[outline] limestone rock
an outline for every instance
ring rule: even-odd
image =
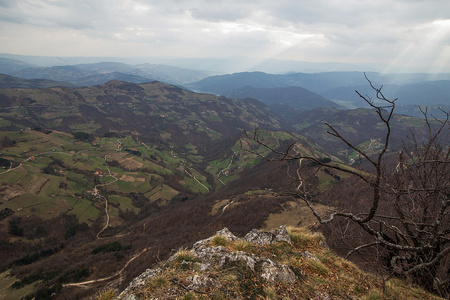
[[[219,235],[225,237],[227,240],[234,241],[238,240],[238,236],[237,238],[232,232],[227,229],[229,228],[224,227],[223,229],[216,232],[216,235]]]
[[[254,271],[255,264],[257,259],[255,261],[254,255],[245,253],[246,252],[238,251],[235,253],[231,253],[226,255],[221,258],[219,265],[222,266],[228,261],[234,261],[232,262],[240,261],[244,261],[249,268],[253,271]]]
[[[140,275],[133,280],[123,292],[119,295],[118,299],[123,300],[135,300],[139,299],[133,294],[133,291],[145,285],[147,281],[151,278],[160,274],[162,269],[158,268],[154,268],[156,269],[148,269]]]
[[[285,265],[277,265],[264,262],[262,266],[262,272],[261,277],[267,281],[267,282],[272,284],[283,283],[294,283],[296,280],[296,276],[292,270],[287,266]]]
[[[256,256],[255,254],[242,251],[232,251],[223,246],[212,246],[209,242],[213,237],[196,242],[190,251],[195,258],[195,262],[191,261],[187,262],[185,261],[181,262],[182,268],[192,270],[192,275],[188,278],[189,285],[185,289],[197,291],[207,290],[212,287],[220,287],[221,283],[208,275],[208,271],[222,267],[229,262],[244,262],[247,268],[259,276],[270,284],[279,284],[277,283],[292,284],[297,280],[295,273],[288,266],[277,264],[270,259]],[[219,231],[215,234],[225,237],[229,241],[245,240],[258,245],[264,245],[283,241],[292,245],[289,235],[284,225],[278,229],[267,232],[259,230],[253,230],[246,235],[243,239],[237,237],[226,228]],[[125,290],[120,294],[118,299],[123,300],[139,300],[134,294],[135,289],[143,286],[151,278],[163,272],[159,267],[154,269],[149,269],[133,280]],[[168,261],[172,262],[177,258],[175,253]]]
[[[230,241],[235,241],[239,239],[225,227],[223,229],[216,232],[216,235],[219,235],[225,238]],[[207,243],[214,237],[209,237],[209,238],[199,241],[196,242],[193,246],[193,250],[195,251],[206,246]]]
[[[303,254],[306,258],[311,259],[317,261],[318,261],[317,257],[316,257],[308,251],[305,251]]]
[[[203,276],[200,276],[196,274],[196,275],[193,276],[192,280],[192,284],[189,285],[188,288],[194,290],[198,290],[205,289],[209,288],[213,286],[218,286],[218,284],[211,278]]]
[[[284,241],[290,244],[292,244],[291,240],[285,226],[281,226],[279,229],[273,230],[268,232],[256,229],[254,229],[247,234],[244,238],[246,241],[260,245],[262,245],[274,243],[282,241]]]

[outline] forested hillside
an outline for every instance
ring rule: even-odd
[[[326,134],[325,121],[334,126],[353,143],[371,155],[383,147],[383,131],[376,112],[366,109],[346,111],[334,108],[318,108],[307,112],[294,110],[282,116],[266,105],[254,99],[240,100],[207,94],[194,93],[178,87],[157,82],[138,84],[110,80],[107,84],[88,87],[68,88],[58,87],[39,89],[10,88],[0,90],[0,164],[0,227],[1,277],[0,294],[7,299],[26,297],[44,298],[54,293],[61,297],[75,298],[88,296],[107,285],[124,288],[130,280],[158,261],[169,256],[173,249],[186,246],[226,226],[238,235],[256,228],[272,228],[282,225],[309,226],[317,222],[304,202],[294,192],[299,170],[309,177],[305,182],[314,207],[323,214],[341,203],[336,199],[328,199],[326,195],[344,193],[353,182],[345,173],[325,168],[317,168],[317,164],[298,165],[298,160],[265,162],[264,156],[271,159],[274,149],[282,152],[289,148],[322,162],[334,162],[356,169],[359,155]],[[392,119],[393,133],[388,156],[393,157],[402,146],[410,129],[422,135],[428,128],[423,119],[394,115]],[[355,189],[352,198],[358,198],[367,191]],[[431,128],[438,128],[439,122],[432,121]],[[255,133],[262,143],[255,143]],[[338,239],[331,239],[330,244],[337,244]]]

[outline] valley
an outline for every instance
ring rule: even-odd
[[[0,300],[225,300],[230,299],[345,300],[439,300],[450,298],[450,1],[288,1],[132,1],[0,0]]]
[[[331,124],[353,143],[371,155],[383,147],[383,128],[376,113],[368,108],[345,110],[334,107],[311,107],[307,110],[297,110],[289,107],[274,109],[255,99],[249,98],[242,100],[209,94],[196,93],[157,81],[139,84],[119,81],[112,81],[90,87],[29,89],[16,87],[0,90],[0,143],[1,147],[0,196],[0,253],[4,258],[0,264],[3,279],[0,283],[0,296],[10,299],[24,297],[46,297],[52,294],[72,299],[87,297],[108,285],[120,289],[149,266],[169,256],[175,249],[188,246],[226,226],[240,235],[254,228],[270,228],[285,225],[322,228],[304,202],[294,194],[299,172],[306,175],[307,194],[313,201],[313,205],[322,215],[341,204],[340,200],[324,198],[352,181],[345,173],[295,161],[278,161],[267,163],[263,157],[271,158],[271,148],[283,151],[293,145],[292,152],[356,169],[359,155],[344,143],[329,137],[324,122]],[[388,153],[392,158],[406,144],[409,132],[426,133],[427,127],[423,119],[394,114],[392,140]],[[257,143],[249,137],[257,132],[263,144]],[[438,128],[440,122],[431,120],[431,128]],[[362,189],[355,197],[366,192]]]

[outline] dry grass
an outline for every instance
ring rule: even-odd
[[[219,246],[224,246],[224,247],[228,245],[229,241],[224,237],[220,235],[216,235],[210,240],[209,244],[216,247]]]
[[[311,211],[302,200],[297,201],[290,201],[284,204],[283,205],[283,211],[278,213],[270,214],[265,222],[265,229],[277,228],[282,225],[296,227],[305,227],[309,228],[318,222],[316,218]],[[314,205],[314,208],[320,213],[318,214],[323,214],[330,209],[328,206],[320,205]]]
[[[287,230],[291,239],[291,240],[295,247],[300,248],[307,248],[307,249],[311,248],[313,249],[322,248],[321,243],[325,241],[324,237],[320,232],[313,233],[309,230],[305,228],[299,227],[293,227],[289,226],[291,227],[287,227]]]
[[[183,262],[183,261],[187,262],[191,262],[195,260],[196,258],[195,254],[191,251],[184,248],[180,248],[176,253],[175,256],[175,260],[179,262]]]
[[[98,294],[95,299],[98,300],[111,300],[115,298],[117,296],[115,290],[113,289],[107,289],[98,293]]]
[[[244,240],[239,240],[234,242],[230,245],[229,249],[233,251],[243,251],[249,253],[251,253],[254,248],[255,248],[253,244]]]
[[[208,246],[223,246],[230,252],[242,251],[253,254],[258,257],[269,259],[278,264],[285,264],[294,272],[297,278],[295,283],[283,283],[271,284],[263,280],[261,276],[262,269],[256,264],[254,270],[249,269],[244,261],[227,261],[222,265],[212,265],[206,270],[201,270],[198,265],[199,260],[193,252],[182,248],[178,250],[173,260],[164,264],[163,273],[149,280],[145,287],[135,295],[144,299],[150,298],[167,299],[317,299],[343,299],[385,299],[389,300],[400,299],[442,299],[427,293],[420,289],[412,287],[405,282],[397,279],[386,281],[379,277],[365,273],[359,269],[353,264],[336,255],[331,251],[321,246],[324,239],[320,233],[313,233],[303,228],[289,227],[288,231],[293,241],[292,246],[285,242],[260,246],[242,240],[234,241],[228,240],[222,236],[216,235],[210,240]],[[192,278],[196,275],[202,278],[212,278],[216,284],[197,291],[183,289],[192,283]]]

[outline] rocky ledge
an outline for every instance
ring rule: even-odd
[[[219,231],[212,237],[196,242],[190,250],[180,250],[170,258],[165,264],[153,269],[149,269],[133,280],[125,290],[119,295],[119,299],[124,300],[149,299],[165,299],[178,297],[182,294],[190,291],[197,294],[210,294],[212,290],[222,290],[230,288],[229,282],[223,282],[228,278],[243,278],[240,273],[248,273],[255,280],[268,286],[280,284],[292,284],[302,279],[304,275],[301,269],[276,262],[260,249],[271,244],[285,243],[287,247],[292,247],[292,242],[289,234],[284,226],[272,231],[263,231],[255,229],[242,238],[238,238],[226,228]],[[155,288],[151,288],[149,282],[158,278],[159,282],[172,287],[167,289],[165,295],[159,295]],[[223,277],[218,275],[224,269],[226,274],[230,269],[239,271],[234,272],[235,276]],[[173,273],[171,278],[161,278],[162,274],[169,270]],[[302,255],[308,258],[317,259],[306,250]],[[226,294],[233,294],[237,297],[240,291],[230,291]],[[153,298],[151,289],[155,292]],[[248,253],[242,250],[251,250]],[[258,251],[262,256],[257,256]]]
[[[149,269],[133,280],[125,290],[115,299],[128,300],[161,299],[304,299],[320,300],[331,299],[413,299],[439,299],[423,291],[394,280],[387,282],[363,272],[350,262],[335,255],[324,246],[324,239],[321,234],[313,233],[303,228],[281,228],[270,231],[253,230],[242,238],[237,237],[226,228],[219,231],[212,237],[196,242],[191,249],[180,249],[170,258],[155,268]]]

